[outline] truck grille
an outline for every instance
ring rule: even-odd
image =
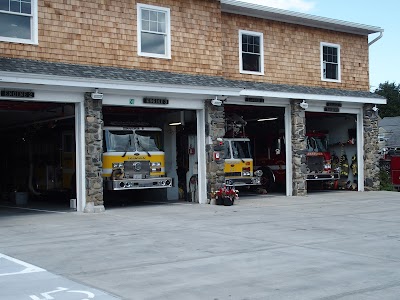
[[[225,175],[225,177],[228,177],[241,176],[241,172],[226,172]]]
[[[148,161],[126,161],[125,160],[124,165],[125,178],[143,179],[151,177],[150,176],[150,162]]]
[[[322,156],[310,156],[308,157],[307,158],[307,165],[310,171],[311,172],[315,172],[319,173],[323,172],[324,168],[324,157]]]

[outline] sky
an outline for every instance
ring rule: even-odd
[[[309,14],[324,17],[378,27],[384,29],[383,37],[370,46],[370,86],[372,92],[382,83],[386,82],[400,84],[400,0],[337,0],[333,1],[321,0],[241,0],[241,1]],[[370,41],[380,34],[373,34],[368,37]]]

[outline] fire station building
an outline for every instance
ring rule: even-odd
[[[114,6],[89,1],[79,6],[59,0],[48,2],[33,0],[29,3],[21,1],[18,9],[9,3],[0,9],[0,111],[1,165],[3,169],[0,186],[2,201],[14,201],[25,197],[44,200],[54,197],[70,200],[75,198],[77,211],[103,212],[107,193],[104,187],[104,154],[107,150],[105,130],[109,128],[158,128],[160,135],[149,139],[160,145],[156,151],[165,158],[160,169],[171,181],[171,188],[138,188],[134,197],[149,197],[165,201],[185,198],[203,204],[209,203],[213,191],[226,183],[231,172],[223,159],[230,150],[234,157],[235,148],[226,148],[227,132],[233,129],[229,124],[237,126],[252,158],[253,165],[245,172],[262,170],[260,187],[283,196],[304,196],[311,188],[336,189],[340,188],[360,192],[379,189],[377,105],[386,103],[385,99],[369,91],[369,48],[382,37],[383,28],[314,16],[231,0],[170,0],[120,1]],[[319,169],[332,171],[337,169],[337,180],[320,180]],[[321,165],[314,157],[329,153]],[[118,157],[121,164],[128,150],[122,150]],[[144,150],[143,155],[155,158],[152,150]],[[158,162],[151,162],[151,166],[158,170]],[[246,159],[237,154],[239,162]]]

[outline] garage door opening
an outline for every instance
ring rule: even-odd
[[[358,139],[357,134],[357,116],[353,114],[306,112],[307,165],[309,173],[307,184],[308,192],[332,190],[358,191],[358,169],[357,146]],[[325,174],[325,177],[319,176],[319,174]]]
[[[248,187],[247,190],[254,193],[262,194],[269,193],[267,194],[284,195],[286,192],[286,163],[285,130],[285,108],[281,107],[274,107],[245,105],[225,105],[225,116],[227,120],[234,119],[236,123],[242,122],[243,126],[244,136],[249,139],[251,156],[254,165],[253,171],[262,170],[261,182],[261,186]],[[229,134],[229,127],[226,134]]]
[[[75,108],[75,104],[25,101],[0,101],[0,137],[2,146],[0,150],[0,164],[2,171],[0,175],[1,206],[17,207],[40,210],[71,211],[71,198],[76,199],[75,180]]]
[[[198,196],[197,185],[197,124],[196,111],[190,110],[152,108],[136,108],[117,106],[103,106],[104,131],[103,138],[104,143],[103,155],[104,204],[107,209],[115,206],[136,205],[146,203],[169,203],[179,201],[191,201],[195,202]]]

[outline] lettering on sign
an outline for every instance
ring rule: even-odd
[[[339,107],[324,107],[324,111],[327,112],[338,112],[340,111]]]
[[[158,104],[167,105],[169,104],[169,100],[168,99],[160,98],[143,98],[143,103],[148,104]]]
[[[0,96],[5,97],[23,98],[34,98],[34,92],[28,91],[9,90],[8,90],[1,90],[0,95]]]
[[[251,102],[260,103],[264,103],[264,99],[262,98],[255,98],[247,97],[246,99],[245,97],[245,102]]]
[[[327,102],[326,105],[328,107],[342,107],[342,103],[334,102]]]

